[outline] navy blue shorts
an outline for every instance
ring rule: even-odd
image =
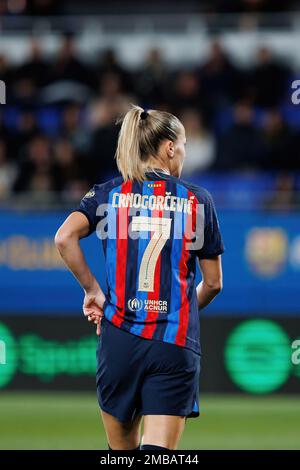
[[[191,350],[169,343],[145,339],[125,331],[115,326],[103,317],[97,351],[97,368],[96,379],[98,400],[101,409],[117,418],[122,422],[132,421],[138,415],[170,415],[190,417],[199,417],[199,392],[200,356]]]

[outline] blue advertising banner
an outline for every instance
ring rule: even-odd
[[[300,218],[299,213],[244,212],[223,210],[218,213],[226,249],[223,256],[224,288],[222,292],[206,310],[204,314],[241,315],[272,315],[277,314],[300,315]],[[0,312],[12,314],[69,314],[80,313],[83,297],[82,290],[73,277],[66,269],[57,252],[53,242],[55,232],[66,216],[66,212],[30,212],[0,211]],[[101,243],[95,234],[81,242],[89,264],[105,290],[105,270]]]
[[[211,312],[221,312],[231,314],[256,314],[260,315],[281,313],[300,315],[300,213],[288,213],[225,211],[220,214],[220,220],[226,248],[223,258],[224,278],[224,288],[221,294],[208,308]]]

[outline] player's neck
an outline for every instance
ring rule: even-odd
[[[169,175],[170,175],[170,171],[166,168],[162,166],[158,166],[157,164],[147,168],[147,171],[150,172],[158,172],[163,173]]]

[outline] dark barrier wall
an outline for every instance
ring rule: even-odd
[[[286,314],[300,317],[299,287],[300,271],[300,236],[299,213],[293,212],[277,214],[252,211],[219,211],[220,223],[225,243],[226,251],[223,257],[224,277],[224,291],[207,309],[210,313],[233,316],[242,314],[255,315],[279,315]],[[0,216],[0,313],[13,314],[59,314],[63,312],[71,315],[80,308],[82,301],[82,291],[71,274],[67,272],[56,251],[53,241],[55,233],[67,214],[62,212],[54,213],[23,213],[1,211]],[[94,235],[82,242],[88,260],[105,290],[103,253],[99,239]]]
[[[262,394],[271,393],[300,393],[300,340],[300,328],[299,319],[286,317],[243,319],[216,317],[210,318],[204,314],[201,321],[202,357],[201,392],[220,392]],[[95,390],[95,353],[97,345],[97,339],[92,325],[79,315],[71,317],[61,315],[56,317],[24,316],[20,317],[4,316],[0,317],[0,390],[11,389],[30,390],[34,389],[57,390]]]

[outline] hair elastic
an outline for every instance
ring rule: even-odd
[[[140,117],[141,120],[145,120],[148,116],[149,114],[148,112],[144,110],[141,114]]]

